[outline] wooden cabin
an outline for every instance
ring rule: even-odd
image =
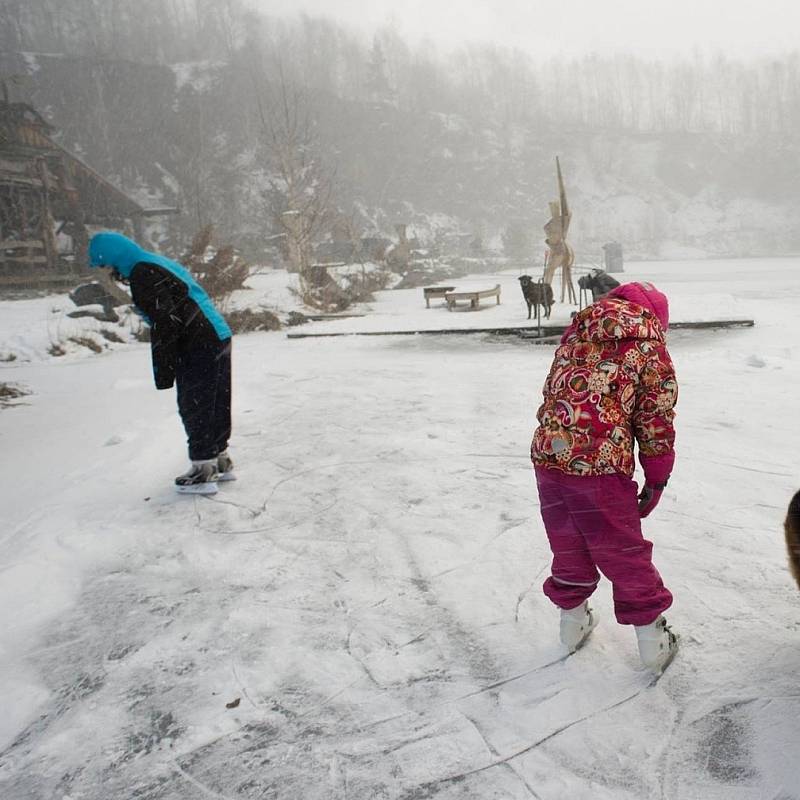
[[[30,106],[24,103],[0,101],[0,285],[32,286],[74,282],[86,270],[89,226],[130,230],[137,239],[141,239],[143,222],[146,217],[174,213],[176,209],[145,209],[80,159],[52,140],[53,128]],[[57,238],[68,243],[66,250],[58,247]]]

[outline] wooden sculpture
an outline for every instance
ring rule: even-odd
[[[572,213],[569,209],[559,160],[557,156],[556,161],[559,192],[559,199],[549,203],[551,218],[544,226],[546,237],[545,241],[548,247],[545,267],[544,282],[552,285],[553,278],[557,270],[561,268],[561,303],[566,299],[564,294],[568,292],[569,302],[577,304],[577,299],[571,276],[571,269],[574,262],[574,252],[566,240]]]

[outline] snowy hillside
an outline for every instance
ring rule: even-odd
[[[659,569],[676,597],[668,618],[682,637],[682,651],[656,686],[639,666],[633,632],[616,625],[605,581],[593,600],[602,622],[585,648],[566,659],[558,643],[557,614],[539,590],[550,563],[527,452],[551,349],[516,340],[460,336],[288,340],[281,332],[238,337],[234,349],[234,454],[240,479],[211,498],[177,496],[170,481],[184,467],[183,440],[172,393],[152,390],[147,345],[130,345],[93,357],[0,364],[0,380],[18,382],[33,391],[20,406],[0,409],[0,443],[7,468],[2,483],[0,674],[0,796],[17,800],[195,800],[199,798],[307,800],[447,799],[636,800],[789,800],[800,796],[795,750],[800,736],[797,677],[800,660],[800,594],[787,571],[781,526],[788,500],[800,484],[796,414],[798,345],[792,330],[800,296],[800,261],[640,264],[635,277],[649,277],[672,298],[673,316],[723,302],[756,320],[756,328],[723,332],[673,332],[668,339],[679,377],[677,465],[661,505],[645,524]]]
[[[570,236],[580,260],[600,260],[602,243],[621,241],[629,257],[666,258],[797,253],[800,249],[796,188],[800,161],[793,135],[770,131],[732,136],[707,130],[642,132],[619,127],[561,124],[547,113],[524,115],[525,102],[519,102],[521,119],[511,122],[476,105],[469,113],[446,113],[431,102],[408,107],[372,102],[363,96],[340,97],[331,89],[308,87],[304,93],[326,171],[336,174],[336,201],[366,233],[394,236],[394,223],[407,222],[431,245],[439,231],[497,243],[510,225],[524,229],[526,254],[539,260],[544,249],[541,230],[556,192],[554,157],[560,154],[574,216]],[[252,67],[244,53],[232,60],[201,60],[164,64],[35,53],[1,53],[0,67],[4,73],[23,75],[24,96],[56,126],[58,139],[147,206],[175,205],[183,211],[153,235],[178,251],[201,223],[213,221],[222,239],[235,241],[253,259],[261,259],[271,228],[263,197],[271,170],[258,98],[254,93]],[[262,86],[274,89],[274,74],[266,74]]]

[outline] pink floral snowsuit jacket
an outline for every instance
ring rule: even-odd
[[[638,443],[640,459],[648,484],[665,484],[674,464],[674,409],[678,392],[673,365],[666,347],[664,331],[668,323],[667,298],[648,284],[624,284],[579,313],[562,338],[544,386],[544,400],[537,414],[539,424],[530,449],[536,472],[541,512],[553,555],[551,575],[544,583],[544,593],[558,606],[569,610],[593,594],[602,573],[612,580],[616,618],[622,624],[647,625],[657,618],[673,601],[652,561],[652,543],[642,537],[634,472],[634,442]]]
[[[599,300],[578,314],[562,339],[543,389],[544,401],[536,415],[540,424],[534,435],[530,454],[535,465],[579,476],[620,473],[632,477],[634,470],[634,439],[638,442],[640,459],[647,481],[661,483],[668,477],[674,460],[674,412],[678,391],[673,364],[666,348],[664,332],[657,315],[641,305],[616,296]]]

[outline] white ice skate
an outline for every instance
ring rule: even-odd
[[[641,626],[634,626],[636,632],[640,657],[643,664],[656,675],[660,675],[673,659],[678,649],[678,637],[672,632],[663,616],[659,616],[652,624]]]
[[[217,493],[218,468],[216,459],[208,460],[192,461],[190,469],[185,473],[175,478],[176,491],[180,493],[209,495]]]
[[[561,609],[560,628],[560,640],[570,653],[573,653],[583,645],[597,624],[597,619],[588,605],[588,600],[573,609]]]
[[[236,481],[236,476],[234,472],[234,464],[227,450],[217,455],[218,482]]]

